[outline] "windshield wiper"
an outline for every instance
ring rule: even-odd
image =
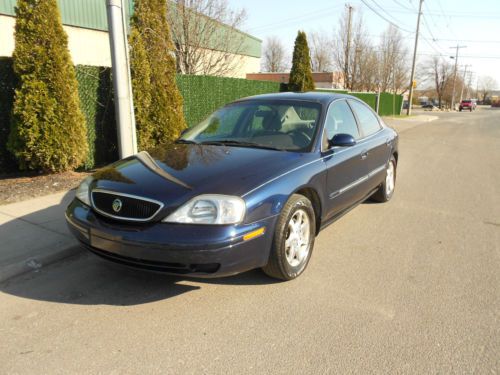
[[[212,141],[207,141],[201,142],[198,144],[205,145],[217,145],[234,146],[245,147],[256,148],[274,150],[282,151],[286,151],[286,150],[278,148],[271,146],[263,145],[256,143],[244,141],[230,140],[214,140]]]
[[[180,138],[176,140],[175,143],[184,144],[198,144],[197,142],[190,140]]]

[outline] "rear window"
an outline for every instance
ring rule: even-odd
[[[349,100],[349,103],[357,116],[362,132],[365,137],[375,133],[381,129],[381,127],[376,116],[368,106],[357,101],[353,100]]]

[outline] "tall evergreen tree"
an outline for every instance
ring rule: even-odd
[[[169,142],[177,138],[186,126],[182,108],[183,102],[176,83],[176,68],[175,51],[166,17],[167,11],[166,0],[136,0],[130,35],[132,82],[138,139],[138,146],[140,150],[148,149],[157,145]]]
[[[292,65],[288,87],[288,91],[310,91],[315,89],[314,83],[312,77],[310,53],[305,32],[299,31],[295,41],[293,54]]]
[[[8,148],[17,158],[21,169],[34,169],[53,172],[68,170],[79,166],[84,162],[88,149],[85,119],[80,108],[75,70],[68,49],[67,36],[63,28],[56,0],[18,0],[16,9],[15,46],[13,57],[13,66],[18,82],[15,92],[11,129],[8,142]]]

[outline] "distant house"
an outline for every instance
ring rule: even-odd
[[[105,0],[58,0],[59,7],[64,28],[68,36],[69,48],[74,65],[111,66],[111,61]],[[228,75],[235,77],[245,78],[246,73],[258,71],[260,67],[261,47],[261,40],[237,30],[231,29],[231,32],[237,33],[240,37],[244,38],[244,42],[238,52],[238,67]],[[15,4],[17,0],[0,0],[0,56],[11,56],[14,49]],[[133,0],[129,0],[129,14],[132,9]],[[227,26],[221,24],[221,29],[227,29]],[[206,47],[211,50],[211,45]],[[214,49],[212,53],[218,53]]]
[[[340,72],[313,72],[312,75],[314,83],[316,88],[335,89],[342,89],[344,85],[343,74]],[[252,80],[257,80],[270,81],[284,83],[288,83],[290,75],[290,73],[285,72],[281,73],[247,73],[245,78]]]

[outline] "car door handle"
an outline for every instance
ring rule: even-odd
[[[369,153],[367,150],[364,150],[360,155],[362,160],[366,159]]]

